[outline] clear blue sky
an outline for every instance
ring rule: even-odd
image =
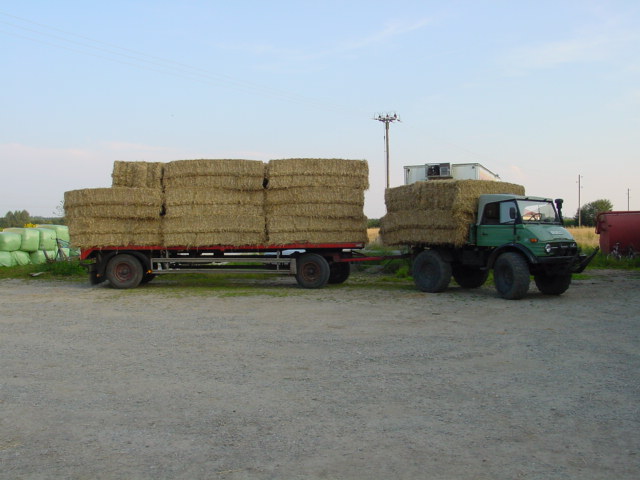
[[[371,187],[366,197],[365,213],[373,219],[384,215],[384,126],[371,118],[377,113],[398,112],[403,122],[391,125],[391,186],[403,183],[403,166],[434,162],[481,163],[508,181],[524,184],[528,194],[565,198],[565,214],[574,215],[578,204],[578,178],[581,174],[581,203],[606,197],[616,209],[627,210],[627,192],[630,188],[630,209],[640,210],[640,1],[625,1],[480,1],[182,1],[118,0],[106,2],[26,0],[22,2],[0,1],[0,96],[1,215],[10,210],[27,210],[33,215],[52,215],[68,190],[110,186],[113,160],[167,161],[192,158],[244,158],[262,160],[298,157],[367,159],[369,163]]]

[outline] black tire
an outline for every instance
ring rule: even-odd
[[[345,282],[349,278],[350,274],[350,263],[346,262],[332,262],[330,265],[330,275],[328,281],[329,284],[340,284]]]
[[[463,288],[468,289],[480,288],[486,281],[489,274],[489,270],[459,265],[452,268],[453,279]]]
[[[141,282],[142,285],[146,284],[152,281],[156,276],[156,274],[144,273]]]
[[[121,289],[136,288],[141,282],[144,274],[142,266],[139,260],[134,256],[127,254],[118,254],[109,260],[105,271],[105,275],[111,286],[115,288]]]
[[[330,268],[326,259],[320,255],[312,253],[305,253],[296,258],[296,280],[301,287],[310,289],[321,288],[327,284],[330,276]]]
[[[435,250],[425,250],[416,256],[413,262],[412,269],[412,274],[416,285],[418,289],[424,292],[435,293],[443,291],[447,288],[450,282],[452,274],[451,264],[443,259],[441,255]]]
[[[500,255],[494,265],[494,276],[495,286],[500,296],[506,299],[514,300],[523,298],[528,292],[530,281],[530,274],[528,265],[526,261],[520,254],[513,252],[508,252]]]
[[[567,274],[552,275],[544,274],[539,274],[534,276],[535,283],[540,292],[547,295],[562,295],[569,287],[573,276],[569,273]]]

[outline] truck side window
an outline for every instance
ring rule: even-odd
[[[499,203],[490,203],[485,206],[481,223],[487,225],[498,225],[500,222],[500,212]]]
[[[514,202],[508,201],[510,202],[502,202],[500,205],[500,224],[511,224],[515,223],[517,216],[517,211],[516,206]]]

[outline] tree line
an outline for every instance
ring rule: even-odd
[[[65,224],[65,220],[64,217],[51,217],[31,216],[27,210],[17,210],[15,211],[8,211],[4,217],[0,217],[0,229],[14,227],[24,227],[25,225],[36,224]]]

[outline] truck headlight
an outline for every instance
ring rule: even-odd
[[[550,254],[552,251],[552,245],[549,243],[547,243],[544,248],[544,251],[548,254]]]

